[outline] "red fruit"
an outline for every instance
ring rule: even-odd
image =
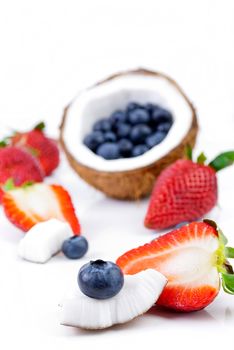
[[[129,251],[117,259],[117,263],[125,274],[134,274],[140,271],[150,268],[156,269],[167,277],[168,282],[156,304],[175,310],[184,312],[195,311],[204,308],[212,302],[219,292],[220,284],[219,272],[222,273],[223,287],[229,293],[234,294],[234,276],[233,271],[225,257],[234,257],[234,248],[224,247],[227,242],[221,231],[217,228],[214,222],[207,220],[204,222],[195,222],[168,233],[143,246]]]
[[[198,159],[198,164],[192,161],[187,159],[178,160],[163,171],[158,178],[153,189],[144,223],[146,227],[153,229],[162,229],[170,227],[185,221],[191,221],[199,219],[211,210],[217,204],[217,184],[216,171],[220,170],[225,167],[233,163],[234,159],[234,152],[226,152],[217,157],[215,160],[208,165],[204,165],[205,159],[203,154]]]
[[[24,231],[27,231],[37,223],[43,221],[53,218],[68,222],[73,230],[74,234],[79,235],[80,233],[80,226],[69,194],[62,186],[56,185],[49,185],[44,183],[42,184],[34,184],[29,186],[17,188],[4,193],[3,200],[3,207],[6,215],[13,224]]]
[[[44,172],[46,176],[50,175],[54,169],[56,169],[59,163],[59,150],[57,145],[54,140],[47,137],[43,132],[44,124],[40,123],[31,131],[23,133],[17,133],[11,137],[11,143],[18,146],[22,148],[30,153],[38,159]]]
[[[211,210],[215,205],[217,201],[217,184],[216,173],[211,167],[195,163],[190,160],[178,160],[161,173],[156,183],[152,193],[147,213],[144,221],[146,227],[156,229],[163,229],[177,224],[184,221],[191,221],[199,218]]]
[[[38,162],[34,157],[18,147],[12,146],[8,146],[10,147],[0,148],[0,202],[2,201],[2,197],[4,192],[3,187],[7,180],[12,179],[13,183],[18,186],[26,182],[32,181],[36,181],[38,182],[43,181],[44,174]]]

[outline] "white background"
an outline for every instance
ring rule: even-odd
[[[232,0],[208,1],[169,0],[153,1],[112,1],[108,0],[62,1],[21,1],[1,0],[0,5],[0,124],[1,136],[10,128],[17,129],[28,128],[41,119],[47,120],[49,134],[56,136],[63,108],[79,90],[118,70],[142,66],[165,72],[178,81],[193,101],[198,112],[201,129],[196,152],[203,150],[211,157],[220,151],[234,148],[234,4]],[[143,228],[142,222],[148,201],[137,203],[123,203],[108,199],[85,184],[70,170],[64,160],[60,168],[50,180],[62,183],[72,192],[84,233],[90,241],[90,250],[85,260],[77,262],[67,261],[60,255],[44,266],[33,265],[16,259],[16,247],[22,233],[9,224],[2,213],[0,219],[0,349],[74,349],[142,347],[169,348],[186,348],[232,346],[234,325],[234,297],[220,294],[216,301],[204,311],[186,315],[153,311],[125,326],[118,326],[108,331],[93,333],[63,327],[58,324],[56,306],[67,287],[75,279],[79,266],[90,258],[101,257],[114,260],[122,251],[154,238],[153,233]],[[230,240],[234,242],[234,227],[229,220],[233,214],[234,182],[234,169],[230,168],[219,174],[220,192],[220,207],[215,214],[226,229]]]

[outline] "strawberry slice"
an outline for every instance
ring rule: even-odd
[[[220,285],[220,280],[219,273],[222,273],[222,278],[224,290],[234,295],[234,276],[232,268],[225,257],[234,257],[234,249],[229,247],[225,247],[227,241],[214,222],[206,220],[203,222],[195,222],[161,236],[150,243],[135,249],[129,251],[117,259],[117,263],[125,274],[134,274],[149,268],[153,268],[159,271],[167,277],[168,282],[156,304],[172,309],[185,312],[198,310],[203,308],[210,304],[219,293]]]
[[[38,183],[28,186],[15,188],[4,193],[3,198],[3,207],[6,215],[13,224],[24,231],[27,231],[38,222],[45,221],[54,218],[64,221],[67,221],[76,235],[80,234],[80,226],[69,194],[62,186],[56,185],[50,185],[42,183]]]

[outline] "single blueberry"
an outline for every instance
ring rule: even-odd
[[[85,137],[83,141],[83,142],[87,147],[93,151],[95,151],[99,145],[103,143],[104,141],[104,136],[102,132],[98,131],[94,131],[87,135]]]
[[[151,135],[146,138],[146,143],[149,148],[151,148],[157,145],[166,137],[166,133],[165,132],[157,131],[157,132]]]
[[[147,103],[144,107],[148,112],[151,117],[153,110],[158,108],[158,106],[152,103]]]
[[[62,247],[62,251],[67,258],[72,259],[78,259],[84,256],[86,253],[88,249],[88,243],[84,236],[74,236],[64,241]]]
[[[144,142],[146,137],[150,135],[152,132],[151,128],[148,126],[144,124],[139,124],[135,126],[134,126],[131,131],[130,136],[131,141],[136,144],[139,144]]]
[[[128,117],[129,122],[134,125],[136,124],[147,123],[149,122],[150,118],[148,111],[142,108],[137,108],[129,112]]]
[[[131,130],[131,128],[130,124],[124,123],[120,123],[116,125],[116,134],[118,138],[124,138],[128,136]]]
[[[169,122],[171,125],[173,122],[173,118],[171,112],[170,112],[167,110],[166,109],[157,107],[157,108],[154,109],[152,113],[152,117],[151,118],[153,122],[157,125],[161,124],[159,123]]]
[[[170,122],[166,122],[159,124],[157,127],[157,131],[159,131],[163,132],[168,133],[169,129],[170,131],[171,126],[172,126]]]
[[[132,156],[135,157],[139,156],[143,154],[149,150],[149,149],[146,145],[142,144],[135,146],[132,151]]]
[[[96,131],[101,131],[106,132],[111,130],[112,126],[112,124],[110,120],[106,118],[102,118],[104,119],[101,119],[96,122],[95,123],[93,127],[93,130]]]
[[[139,108],[142,106],[138,103],[134,102],[129,102],[126,109],[127,111],[127,113],[134,110],[134,109]]]
[[[123,286],[124,282],[124,277],[122,272],[120,268],[113,262],[100,260],[95,260],[97,261],[92,261],[82,266],[78,274],[78,278],[77,279],[80,290],[86,295],[91,298],[100,299],[107,299],[112,297],[119,293]]]
[[[126,157],[130,157],[132,152],[133,145],[132,142],[127,139],[120,139],[118,143],[119,149],[119,153],[120,151],[121,156]]]
[[[98,147],[96,153],[100,156],[108,160],[118,159],[120,156],[119,148],[117,144],[115,143],[107,142],[105,143],[104,143]]]
[[[118,139],[117,138],[114,132],[109,131],[105,133],[104,134],[104,138],[105,142],[114,142]]]
[[[117,110],[119,111],[116,111],[111,115],[110,119],[113,125],[115,125],[119,123],[124,123],[126,120],[126,115],[125,111]]]

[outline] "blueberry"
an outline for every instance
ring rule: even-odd
[[[161,142],[166,136],[166,133],[164,132],[159,131],[151,135],[146,138],[146,143],[149,148],[151,148],[155,146]]]
[[[88,243],[84,236],[74,236],[64,241],[62,247],[62,251],[66,257],[67,257],[70,259],[78,259],[84,256],[86,253],[88,249]]]
[[[119,148],[117,144],[116,143],[106,142],[99,146],[96,152],[98,155],[108,160],[114,159],[118,159],[120,157]]]
[[[120,123],[116,125],[116,134],[118,138],[124,138],[128,136],[131,130],[131,128],[130,124],[124,123]]]
[[[118,139],[117,138],[114,132],[109,131],[105,133],[104,134],[104,138],[105,142],[114,142]]]
[[[113,125],[115,125],[119,123],[124,123],[126,120],[126,113],[123,111],[119,110],[112,113],[112,114],[110,118],[111,121]]]
[[[98,131],[95,131],[91,133],[87,135],[86,135],[83,141],[83,142],[87,147],[93,151],[95,151],[98,146],[104,142],[104,137],[102,132]]]
[[[77,278],[79,287],[82,292],[87,296],[91,298],[100,299],[107,299],[112,297],[119,293],[123,286],[124,282],[124,277],[122,272],[118,266],[112,262],[100,260],[95,260],[97,261],[92,261],[82,266],[80,270]]]
[[[168,122],[171,124],[173,123],[173,118],[171,113],[167,110],[163,108],[159,107],[158,107],[154,109],[152,113],[152,120],[155,124],[159,125],[157,124]]]
[[[118,143],[119,149],[119,153],[120,151],[121,156],[126,157],[130,157],[132,152],[133,146],[132,142],[127,139],[120,139]]]
[[[145,145],[143,144],[139,144],[141,145],[138,145],[133,148],[132,155],[134,157],[139,156],[143,154],[148,151],[149,148]]]
[[[131,141],[136,144],[140,144],[140,143],[144,142],[145,138],[150,135],[152,131],[150,127],[144,124],[139,124],[135,126],[134,126],[131,131],[130,136]]]
[[[140,104],[139,104],[135,102],[129,102],[126,109],[127,109],[127,112],[133,111],[135,109],[141,107]]]
[[[165,122],[160,124],[157,126],[157,131],[159,131],[163,132],[168,133],[168,131],[169,131],[171,127],[171,123],[169,122]]]
[[[104,118],[99,120],[94,124],[93,129],[95,131],[101,131],[106,132],[111,130],[112,126],[112,124],[110,120],[106,118]]]
[[[144,123],[148,123],[150,119],[150,117],[148,111],[142,108],[137,108],[129,112],[128,117],[129,122],[134,125],[137,124]]]
[[[148,112],[150,115],[151,115],[154,109],[158,108],[158,106],[154,104],[150,103],[147,103],[144,107]]]

